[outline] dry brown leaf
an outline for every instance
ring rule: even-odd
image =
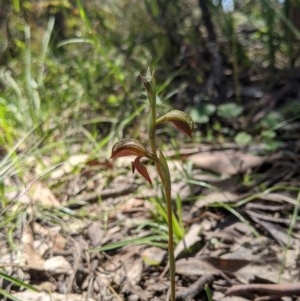
[[[35,249],[34,244],[34,239],[32,227],[32,224],[28,223],[24,227],[21,240],[23,249],[23,255],[25,259],[27,268],[37,270],[44,270],[44,260],[40,255]]]
[[[110,258],[110,260],[105,263],[104,268],[105,271],[113,271],[112,279],[114,283],[122,287],[122,291],[129,291],[134,294],[138,296],[142,300],[149,300],[150,296],[149,292],[143,290],[137,285],[141,281],[143,269],[143,263],[142,259],[140,255],[143,247],[139,246],[128,246],[122,250],[116,255]]]
[[[136,285],[140,282],[141,278],[142,278],[143,266],[142,258],[137,254],[135,254],[129,258],[128,257],[124,263],[125,265],[125,269],[127,273],[127,278],[131,284]]]
[[[102,224],[99,222],[92,222],[90,226],[89,226],[87,230],[87,234],[91,242],[91,244],[93,247],[98,246],[100,246],[101,243],[105,234],[105,232],[102,228]]]
[[[156,292],[154,293],[160,292],[167,291],[169,285],[166,281],[160,280],[162,281],[157,281],[157,279],[149,279],[149,280],[146,287],[147,292]]]
[[[62,177],[66,174],[70,173],[75,167],[80,166],[83,164],[85,165],[87,163],[89,156],[85,154],[76,154],[78,155],[74,155],[68,158],[68,160],[64,162],[50,174],[52,179],[57,179]]]
[[[287,232],[287,230],[282,227],[278,224],[273,223],[261,220],[261,219],[257,217],[256,213],[251,211],[252,210],[245,210],[245,211],[255,222],[263,227],[280,245],[285,246],[293,245],[295,243],[293,238]]]
[[[185,236],[178,244],[175,249],[174,252],[175,259],[186,249],[188,249],[201,240],[201,238],[199,235],[202,228],[202,225],[197,224],[193,224],[190,229],[188,233]],[[162,273],[162,276],[165,275],[169,268],[169,262]]]
[[[217,237],[218,241],[224,241],[231,244],[231,245],[236,241],[238,241],[239,242],[241,238],[241,235],[236,231],[229,229],[221,229],[223,230],[217,229],[213,231],[209,231],[209,228],[205,233],[206,238],[207,240],[216,239]],[[217,248],[215,251],[219,251]],[[222,252],[223,254],[223,251]]]
[[[215,192],[210,192],[209,194],[199,197],[199,198],[195,203],[193,208],[192,209],[192,213],[196,211],[201,208],[205,207],[211,204],[218,203],[227,203],[234,202],[240,199],[240,198],[241,197],[234,193],[226,191],[218,192],[220,191],[213,191]]]
[[[33,202],[39,203],[43,205],[48,207],[52,207],[56,208],[61,206],[60,202],[59,201],[50,189],[38,181],[35,181],[30,187],[28,193],[31,195]]]
[[[230,150],[223,150],[221,151],[215,151],[204,153],[199,153],[189,156],[189,160],[197,167],[203,169],[208,170],[221,175],[231,176],[248,170],[261,165],[266,162],[272,160],[275,156],[257,156],[240,151]]]
[[[87,226],[90,222],[91,221],[86,218],[77,218],[73,217],[75,218],[70,219],[66,225],[64,226],[66,226],[68,230],[70,235],[75,234],[82,233]]]
[[[197,276],[201,276],[207,274],[209,274],[218,275],[220,271],[204,259],[193,257],[185,259],[187,258],[180,259],[176,261],[176,273],[181,275],[192,276],[192,275]]]
[[[203,291],[206,285],[210,285],[213,283],[214,279],[213,275],[209,274],[206,274],[202,276],[195,281],[185,289],[177,293],[177,297],[176,299],[183,301],[192,301],[194,300],[196,295],[197,295]]]
[[[13,294],[14,297],[20,299],[18,300],[35,301],[54,301],[52,300],[59,301],[67,301],[65,300],[80,301],[84,300],[91,301],[96,301],[95,299],[87,297],[86,294],[63,294],[53,293],[49,294],[45,292],[39,292],[26,291],[22,292],[18,292]]]
[[[52,293],[56,291],[57,289],[57,283],[53,283],[49,281],[45,281],[38,284],[35,284],[34,286],[37,290]]]
[[[253,254],[253,250],[251,248],[247,248],[243,246],[238,245],[238,243],[234,245],[233,245],[229,253],[222,255],[222,259],[237,260],[246,260],[249,262],[256,262],[261,263],[263,260],[260,255]]]
[[[178,244],[176,247],[174,253],[176,259],[185,249],[189,249],[190,248],[198,242],[202,241],[201,240],[200,234],[202,227],[202,225],[200,224],[193,224],[186,235],[184,237]]]
[[[60,227],[58,227],[48,228],[44,227],[38,223],[34,223],[33,225],[34,233],[38,235],[40,235],[45,238],[46,237],[51,240],[47,244],[48,247],[47,250],[50,248],[54,251],[59,251],[64,250],[66,245],[67,241],[59,232],[61,230]],[[42,255],[44,254],[40,252],[41,256]]]
[[[245,284],[253,282],[255,280],[259,279],[262,281],[270,283],[276,283],[280,277],[282,281],[287,281],[287,278],[292,278],[287,275],[289,271],[287,271],[280,275],[280,264],[278,263],[274,263],[270,264],[265,262],[260,264],[254,263],[250,263],[246,265],[234,273],[234,274],[238,279],[240,282]]]
[[[115,267],[120,266],[119,270],[123,270],[126,274],[120,278],[124,277],[126,277],[127,281],[134,285],[139,282],[142,276],[143,264],[142,259],[140,255],[142,248],[141,246],[128,246],[118,254],[116,256],[112,257],[112,261],[110,261],[110,264],[114,265]]]
[[[71,274],[72,272],[72,267],[68,261],[62,256],[56,256],[46,260],[44,263],[44,269],[47,273],[48,272],[53,275],[58,274]]]
[[[167,253],[168,252],[157,247],[149,247],[144,250],[141,255],[146,265],[155,266],[160,265],[163,261]]]
[[[297,205],[297,202],[295,198],[289,196],[289,195],[282,193],[262,193],[258,195],[258,198],[264,200],[272,201],[280,203],[285,202],[286,202],[293,205]]]
[[[300,283],[298,282],[296,283],[282,283],[278,284],[276,283],[272,284],[268,283],[254,283],[243,285],[234,285],[227,290],[225,294],[228,295],[236,295],[240,294],[251,293],[254,295],[260,294],[265,295],[269,295],[278,297],[287,296],[300,296]]]
[[[144,210],[144,200],[133,197],[134,198],[129,198],[123,203],[118,206],[118,209],[120,212],[129,213],[137,211],[141,211]]]
[[[53,257],[46,260],[43,259],[35,247],[35,243],[33,235],[33,223],[29,223],[24,226],[24,230],[22,234],[23,255],[26,261],[25,267],[31,269],[35,270],[46,271],[52,274],[70,274],[72,270],[71,266],[64,257],[60,256]]]
[[[210,264],[218,270],[225,272],[233,273],[239,270],[243,267],[251,263],[248,259],[247,257],[241,258],[229,258],[217,257],[207,256],[200,259],[204,260]]]
[[[225,295],[221,292],[215,291],[213,293],[213,300],[231,301],[249,301],[249,299],[244,298],[240,296],[223,296]]]

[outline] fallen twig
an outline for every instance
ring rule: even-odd
[[[186,289],[182,291],[177,293],[177,297],[176,300],[183,300],[187,301],[191,300],[200,292],[204,289],[204,285],[208,283],[212,283],[213,281],[213,277],[210,273],[209,275],[204,275],[196,281],[190,286]]]
[[[225,295],[238,295],[247,293],[252,292],[252,293],[257,292],[279,296],[291,296],[293,295],[300,296],[300,283],[287,283],[285,284],[253,284],[239,285],[235,285],[231,287],[226,291]]]

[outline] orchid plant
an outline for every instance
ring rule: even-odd
[[[157,95],[156,90],[156,83],[154,73],[148,69],[145,76],[140,76],[143,84],[146,91],[150,106],[150,111],[148,125],[148,139],[150,150],[149,150],[139,141],[135,139],[122,139],[113,146],[111,157],[113,159],[126,156],[135,156],[135,159],[132,163],[132,171],[136,171],[144,177],[152,187],[152,181],[146,168],[141,162],[141,158],[145,157],[154,162],[163,188],[167,208],[168,224],[168,249],[170,272],[170,281],[171,301],[175,301],[176,296],[175,285],[175,264],[174,249],[173,236],[172,217],[173,215],[171,197],[171,181],[169,167],[165,155],[161,150],[157,148],[156,137],[156,130],[157,126],[163,123],[170,123],[176,127],[180,131],[191,137],[194,125],[192,120],[189,115],[182,111],[177,110],[173,110],[160,117],[157,117],[156,108],[156,99]]]

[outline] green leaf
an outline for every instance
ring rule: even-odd
[[[182,111],[178,110],[173,110],[162,116],[157,119],[156,124],[157,125],[164,122],[169,122],[173,124],[178,130],[186,134],[190,137],[192,136],[192,132],[194,128],[194,123],[191,117],[186,113]]]
[[[16,301],[24,301],[20,299],[16,297],[15,297],[8,292],[4,290],[0,289],[0,297],[1,295],[5,297],[9,300]]]
[[[252,142],[252,136],[245,132],[239,132],[235,137],[235,142],[239,145],[243,146],[248,145]]]
[[[19,279],[9,275],[4,271],[2,270],[0,270],[0,278],[2,278],[11,283],[16,285],[20,287],[22,287],[35,292],[38,292],[38,290],[30,284],[26,283]],[[22,301],[16,297],[15,297],[8,292],[0,288],[0,297],[1,295],[3,296],[10,300],[17,301]]]
[[[225,103],[227,104],[223,104],[218,107],[217,112],[218,116],[229,119],[229,118],[233,118],[237,117],[241,114],[243,110],[242,106],[239,105],[234,103]]]
[[[209,117],[215,112],[216,108],[216,106],[212,104],[203,103],[196,106],[191,110],[190,115],[194,122],[199,123],[206,123],[209,121]]]
[[[273,111],[271,112],[269,112],[261,121],[261,126],[266,129],[271,129],[280,123],[283,119],[281,114],[277,112]]]
[[[261,132],[261,136],[265,139],[263,140],[271,140],[275,138],[276,138],[276,132],[271,130],[265,130]]]

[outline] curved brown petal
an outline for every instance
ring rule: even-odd
[[[166,114],[161,117],[158,118],[156,122],[157,125],[164,122],[170,122],[180,131],[186,134],[190,137],[192,136],[192,132],[194,128],[194,123],[190,116],[186,113],[182,111],[178,110],[172,110]]]
[[[144,157],[142,156],[148,157],[148,152],[146,148],[137,140],[133,139],[122,139],[114,145],[112,149],[112,153],[110,158],[115,158],[127,156],[131,156]]]

